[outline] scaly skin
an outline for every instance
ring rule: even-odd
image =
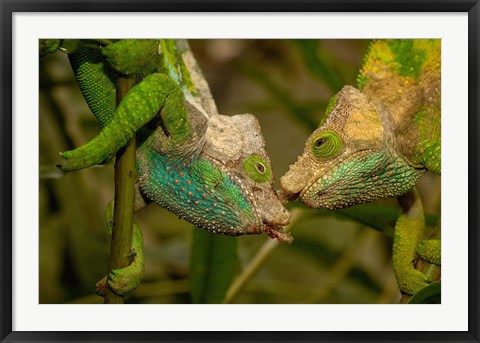
[[[358,78],[358,89],[347,85],[332,98],[318,129],[314,131],[305,144],[305,150],[298,160],[280,180],[283,198],[291,200],[297,197],[309,207],[334,209],[347,207],[385,197],[397,197],[403,211],[396,224],[394,236],[394,247],[393,266],[401,291],[412,295],[431,282],[426,276],[414,269],[415,251],[423,235],[424,219],[421,201],[414,187],[419,177],[427,170],[440,174],[440,40],[379,40],[372,43]],[[440,263],[440,241],[422,242],[419,250],[428,261]]]
[[[104,128],[93,140],[78,148],[61,154],[65,161],[58,167],[65,171],[77,170],[101,163],[115,154],[133,135],[137,134],[136,164],[137,174],[137,192],[134,206],[138,211],[151,200],[197,226],[215,233],[231,235],[257,234],[263,232],[284,242],[289,242],[293,239],[280,227],[289,223],[290,214],[280,202],[273,188],[273,174],[258,122],[252,115],[247,114],[232,116],[219,115],[207,85],[186,41],[154,40],[89,41],[56,41],[52,43],[69,53],[70,60],[81,89],[91,110]],[[129,293],[139,284],[138,280],[143,271],[143,258],[138,251],[132,264],[137,266],[135,270],[116,270],[108,278],[116,283],[112,288],[119,293]],[[115,109],[115,73],[135,74],[137,82]],[[51,52],[47,44],[41,44],[43,51]],[[97,285],[101,294],[104,287],[104,282]]]

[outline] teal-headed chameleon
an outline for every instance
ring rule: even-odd
[[[417,40],[376,40],[371,44],[358,77],[358,87],[344,86],[330,101],[317,129],[310,135],[305,144],[304,152],[280,180],[283,197],[290,200],[297,198],[311,208],[338,209],[387,197],[397,197],[403,211],[395,224],[393,248],[393,267],[400,289],[407,294],[413,294],[430,283],[429,277],[414,268],[417,250],[421,257],[430,262],[440,264],[440,240],[423,240],[424,222],[423,206],[415,187],[418,179],[427,170],[437,174],[441,174],[440,115],[441,53],[440,40],[421,39]]]
[[[79,148],[62,153],[63,161],[59,166],[63,171],[71,171],[102,163],[110,158],[136,134],[136,177],[135,212],[152,201],[199,227],[218,234],[239,235],[265,233],[281,241],[290,242],[292,237],[281,228],[289,222],[290,214],[282,205],[273,188],[273,172],[257,119],[249,114],[229,116],[219,115],[208,86],[186,40],[154,40],[125,39],[121,40],[44,40],[40,42],[40,55],[60,50],[66,51],[80,88],[91,110],[103,127],[97,136]],[[141,254],[141,232],[135,224],[133,247],[138,254],[129,271],[136,279],[125,284],[119,284],[123,278],[121,271],[114,271],[110,277],[114,282],[109,284],[116,293],[123,294],[132,291],[138,284],[143,271],[143,258]],[[136,83],[116,107],[116,74],[135,75]]]

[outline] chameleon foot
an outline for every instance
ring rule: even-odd
[[[425,240],[421,241],[417,247],[417,252],[420,257],[426,261],[433,264],[441,265],[441,240],[435,239]]]
[[[413,269],[413,267],[396,274],[397,282],[399,287],[402,292],[412,295],[417,293],[418,291],[427,286],[433,281],[419,270]]]
[[[108,277],[108,282],[106,277],[105,277],[97,283],[95,292],[99,295],[103,297],[105,296],[107,288],[107,281],[108,283],[108,287],[115,293],[122,296],[130,294],[140,285],[144,272],[144,262],[142,256],[137,255],[135,251],[132,251],[132,255],[134,255],[134,259],[130,265],[124,268],[112,270]]]

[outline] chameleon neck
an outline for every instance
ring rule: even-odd
[[[359,88],[376,107],[382,119],[388,138],[392,141],[395,151],[414,167],[428,169],[440,175],[440,40],[382,40],[372,43],[357,81]]]

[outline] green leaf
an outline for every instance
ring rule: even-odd
[[[441,281],[435,282],[426,287],[422,289],[411,298],[408,302],[410,304],[441,304]]]
[[[191,298],[193,303],[221,303],[237,269],[237,238],[228,236],[217,235],[201,229],[194,229],[193,236],[193,245],[191,250],[190,267]]]

